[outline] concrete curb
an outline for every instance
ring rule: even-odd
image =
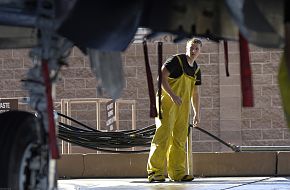
[[[230,176],[281,176],[290,175],[290,152],[241,152],[239,153],[193,153],[193,171],[195,176],[213,177]],[[57,161],[59,177],[74,178],[100,178],[127,177],[147,177],[146,167],[148,154],[65,154]]]

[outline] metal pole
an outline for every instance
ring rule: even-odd
[[[100,112],[99,114],[100,110],[100,107],[99,102],[97,99],[95,103],[96,109],[96,129],[99,130],[100,130],[99,122],[99,118]],[[96,150],[96,154],[99,154],[101,152],[97,151]]]
[[[187,147],[186,145],[187,157],[187,171],[188,175],[193,175],[193,168],[192,151],[192,134],[193,128],[192,130],[192,126],[191,124],[188,128]],[[193,123],[193,109],[190,109],[190,113],[189,118],[190,116],[190,121],[188,122]]]
[[[116,128],[118,132],[119,129],[119,105],[120,101],[115,101],[115,116]]]
[[[290,151],[290,146],[239,146],[239,148],[241,152],[254,151]]]
[[[97,105],[97,130],[101,130],[101,119],[100,112],[101,110],[100,103],[98,100]]]
[[[136,103],[134,100],[134,103],[132,105],[132,130],[135,130],[136,128]],[[132,149],[134,152],[135,148],[135,147],[133,147]]]
[[[61,113],[64,114],[65,114],[65,108],[64,101],[65,100],[61,99]],[[64,145],[65,147],[64,143],[65,143],[62,139],[61,141],[61,154],[64,154]],[[61,122],[65,123],[65,120],[62,116],[61,118]]]
[[[192,130],[190,126],[188,129],[187,145],[187,169],[188,175],[193,175],[193,167],[192,152]]]
[[[70,118],[71,116],[71,103],[69,99],[67,102],[67,114]],[[70,154],[72,153],[71,144],[72,143],[67,143],[67,153]],[[68,124],[71,125],[71,121],[69,120],[68,119]]]

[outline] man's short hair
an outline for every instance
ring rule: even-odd
[[[200,39],[196,38],[193,38],[187,41],[187,46],[193,44],[200,44],[201,48],[202,46],[202,41]]]

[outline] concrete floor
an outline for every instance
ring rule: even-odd
[[[290,190],[290,177],[219,177],[215,178],[196,178],[194,181],[185,183],[179,183],[167,181],[163,183],[148,183],[146,178],[127,178],[121,179],[117,178],[105,179],[74,179],[58,180],[58,186],[59,190],[130,190],[194,190],[224,190],[228,189],[239,190]]]

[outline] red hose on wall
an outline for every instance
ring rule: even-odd
[[[241,33],[239,33],[239,38],[240,58],[240,74],[241,78],[242,98],[242,103],[243,107],[252,107],[254,106],[253,99],[253,93],[252,76],[250,63],[249,50],[248,44],[247,40],[243,37]]]

